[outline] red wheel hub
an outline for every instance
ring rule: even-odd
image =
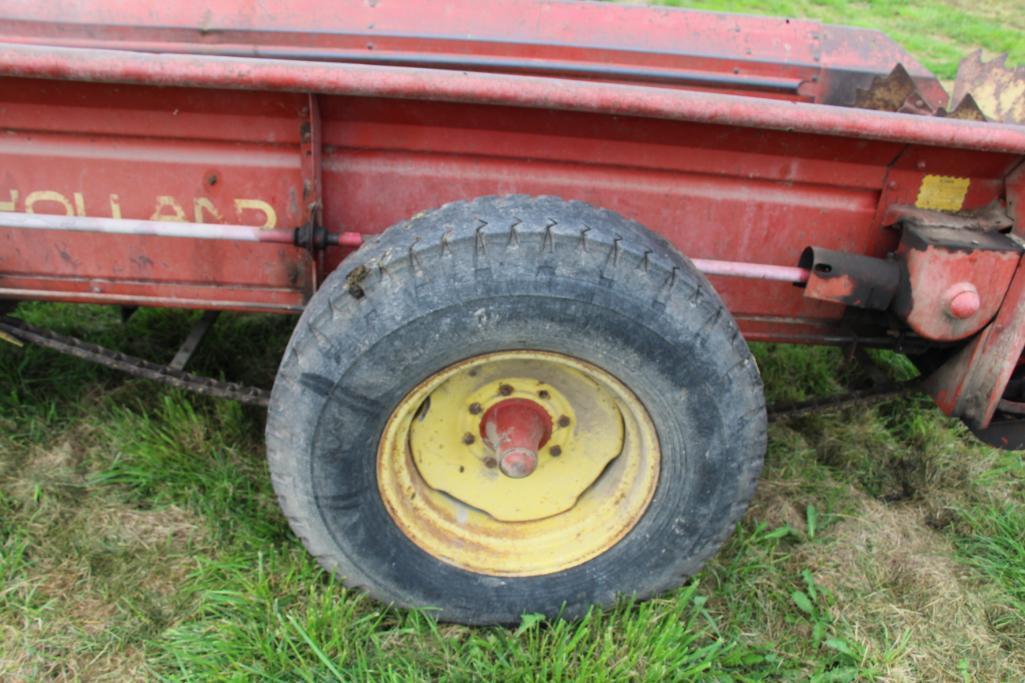
[[[537,467],[539,449],[549,440],[552,430],[552,420],[546,411],[538,404],[528,399],[511,398],[496,403],[487,410],[481,419],[480,428],[481,435],[487,445],[494,450],[500,470],[510,478],[522,478],[531,474]]]

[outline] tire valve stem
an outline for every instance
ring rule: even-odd
[[[534,473],[538,464],[538,451],[550,438],[552,425],[551,418],[541,406],[529,399],[511,398],[496,403],[485,412],[480,425],[481,434],[486,444],[493,449],[500,472],[511,478],[522,478]]]

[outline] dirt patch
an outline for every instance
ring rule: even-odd
[[[805,513],[794,504],[793,499],[798,496],[796,492],[801,482],[794,481],[772,480],[767,479],[759,482],[756,494],[749,507],[746,518],[764,524],[770,529],[774,529],[787,526],[803,534],[806,530],[806,520]]]
[[[53,497],[54,488],[82,478],[74,449],[67,445],[38,454],[9,488],[33,491],[33,481],[45,482],[39,504],[25,506],[36,512],[20,526],[30,536],[29,559],[8,591],[18,591],[18,598],[0,601],[0,680],[23,681],[46,680],[146,680],[143,643],[166,627],[181,606],[180,587],[195,565],[194,550],[207,542],[203,524],[194,513],[176,506],[140,511],[103,492],[82,485],[83,496],[72,513],[65,499],[58,505]]]
[[[1025,672],[1025,657],[992,628],[994,596],[987,596],[971,573],[952,559],[956,552],[947,540],[927,524],[925,511],[915,506],[893,506],[862,496],[860,512],[827,530],[832,542],[803,545],[796,559],[811,568],[817,581],[834,593],[833,616],[849,624],[857,639],[877,661],[884,661],[884,652],[899,652],[891,658],[886,678],[897,681],[961,680],[966,672],[978,680],[1021,680]],[[898,646],[903,633],[907,636],[906,647]]]
[[[142,510],[125,507],[108,507],[95,510],[89,516],[89,525],[98,533],[103,535],[114,542],[151,548],[167,543],[178,545],[191,541],[201,541],[205,536],[201,521],[192,513],[174,505],[152,510]]]

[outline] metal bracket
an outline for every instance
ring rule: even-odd
[[[176,371],[183,370],[219,316],[219,310],[207,310],[194,325],[174,357],[168,365],[169,369]]]
[[[323,226],[322,213],[322,123],[317,95],[310,93],[307,104],[301,111],[302,121],[300,125],[300,152],[302,183],[302,210],[303,226],[296,231],[296,245],[308,249],[315,258],[314,286],[319,278],[325,274],[324,250],[329,243]]]

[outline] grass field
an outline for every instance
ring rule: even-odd
[[[752,508],[722,552],[687,586],[661,599],[590,614],[580,622],[544,621],[527,614],[517,629],[441,626],[422,613],[385,609],[341,587],[317,568],[285,525],[272,495],[263,458],[263,411],[167,390],[38,349],[0,345],[0,680],[432,680],[872,680],[1025,680],[1025,465],[1019,457],[981,447],[923,398],[906,398],[772,425],[765,474]],[[767,0],[673,4],[808,17],[881,28],[908,46],[943,78],[952,78],[958,58],[976,45],[1025,59],[1025,17],[1019,2]],[[28,304],[17,310],[28,321],[155,359],[168,360],[195,314],[142,309],[124,325],[113,308]],[[196,359],[195,369],[269,387],[292,320],[225,315]],[[838,392],[861,376],[835,349],[756,348],[771,402]],[[881,353],[878,358],[896,378],[912,372],[901,357]]]

